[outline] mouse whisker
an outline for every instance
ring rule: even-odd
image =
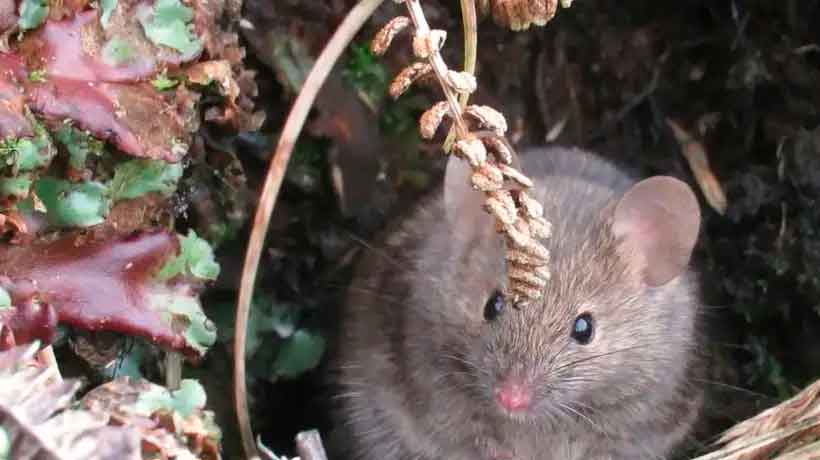
[[[759,392],[753,390],[722,382],[712,380],[697,378],[690,379],[695,382],[711,385],[724,389],[727,389],[759,398],[767,404],[773,404],[779,401],[776,397]]]

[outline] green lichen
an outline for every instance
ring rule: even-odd
[[[157,192],[168,197],[175,192],[179,181],[183,173],[183,166],[179,163],[169,163],[157,160],[132,160],[120,164],[116,166],[113,179],[110,184],[111,196],[114,201],[136,198],[152,192]]]
[[[174,88],[179,85],[179,80],[174,78],[169,77],[165,71],[155,77],[151,82],[156,89],[160,91],[166,91]]]
[[[103,184],[92,181],[81,183],[74,183],[49,177],[40,179],[35,185],[36,193],[46,207],[47,212],[46,216],[50,224],[59,227],[87,227],[104,222],[110,208],[110,202],[107,197],[109,189]]]
[[[202,386],[198,381],[190,379],[185,379],[180,382],[180,386],[178,390],[172,391],[159,387],[147,392],[141,393],[134,407],[137,413],[148,417],[158,411],[163,411],[176,412],[184,418],[188,417],[197,410],[205,408],[206,398],[206,394]]]
[[[10,308],[12,305],[11,301],[12,302],[10,294],[4,288],[0,287],[0,310],[7,309],[5,308]]]
[[[28,138],[16,138],[10,137],[0,141],[0,160],[7,168],[0,167],[0,171],[7,169],[8,175],[13,176],[21,172],[28,172],[48,166],[56,153],[48,133],[43,126],[35,123],[34,128],[35,133],[34,137]]]
[[[217,327],[204,313],[197,297],[184,293],[169,291],[161,291],[151,295],[150,300],[155,309],[163,311],[164,320],[170,324],[184,324],[183,335],[188,345],[203,354],[214,344],[217,338]],[[177,318],[183,318],[185,321],[178,321]]]
[[[139,19],[147,38],[156,45],[166,46],[174,49],[186,56],[192,56],[198,53],[202,48],[202,40],[194,33],[192,21],[194,17],[194,11],[177,0],[156,0],[152,13]]]
[[[36,69],[31,71],[30,71],[28,75],[28,79],[32,82],[37,83],[44,83],[47,79],[47,69]]]
[[[96,139],[87,132],[79,130],[66,122],[55,134],[56,138],[65,148],[69,154],[69,166],[75,170],[83,170],[86,166],[87,160],[89,155],[100,156],[103,154],[105,145],[103,141]]]
[[[38,28],[46,19],[49,12],[49,5],[47,0],[23,0],[20,5],[18,25],[21,30],[28,30]]]
[[[167,263],[158,274],[159,278],[165,280],[172,278],[179,275],[190,276],[204,280],[214,280],[218,277],[220,270],[220,266],[216,261],[214,256],[213,249],[207,241],[201,238],[191,229],[187,237],[180,236],[180,255]]]
[[[127,41],[118,37],[114,37],[105,43],[102,49],[102,53],[103,61],[108,64],[114,66],[119,66],[130,62],[134,57],[136,52],[132,45]]]
[[[15,199],[17,200],[27,198],[33,181],[29,174],[22,174],[15,177],[7,178],[0,178],[0,198],[7,199]]]
[[[324,352],[325,346],[325,339],[319,335],[303,329],[295,332],[281,347],[274,362],[274,371],[277,376],[289,378],[298,376],[303,373],[317,366]]]
[[[112,15],[118,4],[118,0],[100,0],[101,12],[102,10],[100,21],[103,27],[107,29]]]

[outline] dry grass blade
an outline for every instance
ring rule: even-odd
[[[805,443],[816,443],[820,434],[820,379],[792,398],[753,417],[736,425],[725,433],[718,442],[725,445],[720,450],[695,460],[725,460],[729,459],[746,460],[758,460],[769,459],[776,454],[780,454],[780,458],[792,459],[803,458],[820,458],[820,451],[814,450],[814,457],[804,457],[811,450],[806,450]],[[801,453],[796,454],[798,446]]]
[[[727,199],[720,183],[712,171],[710,167],[705,147],[685,130],[675,121],[670,119],[666,119],[667,124],[672,131],[674,136],[680,145],[683,155],[687,160],[692,171],[707,201],[711,207],[721,215],[725,213],[728,206]]]
[[[820,441],[816,441],[812,443],[782,455],[777,456],[772,460],[816,460],[820,459]]]
[[[771,458],[769,455],[757,455],[761,450],[768,449],[774,444],[782,444],[792,439],[796,435],[810,431],[815,432],[820,426],[820,417],[816,416],[801,421],[787,427],[749,439],[745,438],[739,439],[731,446],[727,446],[719,450],[703,456],[696,458],[692,460],[767,460]]]
[[[293,148],[315,99],[332,68],[355,35],[383,0],[362,0],[354,6],[337,29],[319,56],[309,74],[288,116],[266,176],[253,224],[243,268],[236,313],[234,349],[234,400],[243,445],[247,458],[254,458],[258,457],[248,411],[245,376],[245,346],[251,300],[259,263],[269,223]]]

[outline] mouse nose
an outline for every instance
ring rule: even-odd
[[[496,389],[495,393],[498,403],[507,410],[512,411],[519,411],[527,409],[530,405],[532,400],[532,393],[530,386],[518,379],[508,378],[500,383]]]

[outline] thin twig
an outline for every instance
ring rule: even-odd
[[[300,460],[328,460],[326,452],[322,442],[320,434],[317,430],[310,430],[298,433],[296,437],[297,450]]]
[[[454,128],[459,138],[466,137],[469,131],[463,118],[459,102],[447,79],[447,73],[448,69],[442,57],[440,52],[436,51],[431,54],[428,59],[438,80],[447,100],[454,122]],[[422,8],[418,0],[405,0],[405,4],[409,15],[414,24],[415,29],[419,35],[425,35],[430,32],[430,28],[428,24]]]
[[[464,53],[464,72],[475,75],[476,62],[477,58],[477,16],[475,4],[475,0],[461,0],[461,7],[463,23],[464,41],[465,46]],[[456,133],[454,129],[451,129],[444,143],[443,148],[445,152],[450,152],[453,144],[456,140]],[[462,109],[466,108],[471,93],[460,93],[458,99]]]
[[[234,389],[235,407],[246,458],[254,458],[258,457],[248,411],[245,375],[245,358],[246,336],[251,301],[259,263],[269,223],[293,148],[315,99],[332,68],[355,35],[383,0],[361,0],[351,10],[337,29],[319,56],[307,77],[285,123],[265,180],[257,209],[244,263],[237,306],[234,345]]]

